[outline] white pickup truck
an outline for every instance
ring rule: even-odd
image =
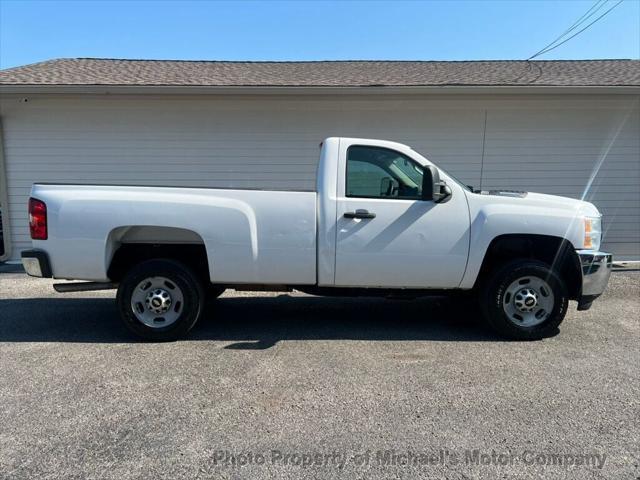
[[[64,185],[34,184],[29,209],[33,249],[22,252],[24,268],[32,276],[89,281],[54,285],[58,292],[118,288],[117,301],[123,321],[136,334],[149,340],[173,340],[189,332],[201,314],[206,296],[218,296],[227,288],[250,290],[297,290],[318,295],[389,296],[461,294],[477,299],[478,311],[499,334],[516,339],[537,339],[554,333],[565,316],[569,299],[578,301],[578,310],[585,310],[605,290],[611,271],[612,255],[600,252],[601,215],[593,204],[563,197],[513,191],[473,191],[408,146],[388,141],[330,137],[322,143],[315,192],[162,187]]]

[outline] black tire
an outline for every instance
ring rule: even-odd
[[[183,337],[197,322],[203,310],[205,295],[202,284],[193,271],[180,262],[170,259],[153,259],[138,264],[126,273],[119,286],[116,299],[120,315],[127,328],[142,339],[153,341],[172,341]],[[177,319],[167,326],[149,326],[143,323],[136,315],[133,310],[132,301],[134,291],[146,278],[163,277],[169,280],[175,288],[179,288],[182,301]]]
[[[533,260],[520,259],[510,262],[496,269],[484,283],[480,292],[480,305],[484,318],[492,329],[503,337],[516,340],[536,340],[555,335],[566,314],[568,305],[568,297],[566,285],[562,278],[545,263]],[[544,320],[537,324],[529,326],[518,325],[518,319],[511,319],[506,311],[512,295],[507,290],[515,282],[526,277],[536,277],[544,281],[553,294],[553,306]]]

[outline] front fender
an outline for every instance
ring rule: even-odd
[[[467,268],[461,283],[461,288],[472,288],[477,278],[491,242],[501,235],[515,234],[544,235],[563,239],[575,246],[581,246],[584,240],[583,210],[579,206],[574,209],[542,207],[516,203],[519,199],[510,200],[503,203],[476,205],[480,202],[470,202],[471,218],[471,246]]]

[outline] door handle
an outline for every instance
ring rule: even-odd
[[[377,214],[367,211],[369,210],[363,209],[358,209],[354,212],[345,212],[344,215],[345,218],[372,219],[375,218]]]

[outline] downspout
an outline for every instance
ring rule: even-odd
[[[2,118],[0,115],[0,208],[2,211],[2,225],[3,231],[4,253],[0,258],[0,261],[8,260],[11,256],[12,250],[11,233],[9,213],[8,190],[6,170],[4,139]]]

